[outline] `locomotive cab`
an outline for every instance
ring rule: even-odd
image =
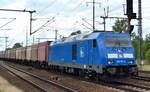
[[[105,50],[104,52],[105,54],[104,58],[105,57],[103,64],[104,66],[105,64],[105,66],[104,70],[105,74],[121,76],[125,76],[136,75],[138,71],[136,61],[136,59],[134,55],[134,49],[133,49],[131,40],[129,35],[128,34],[118,33],[112,34],[108,33],[110,34],[105,34],[103,38]]]

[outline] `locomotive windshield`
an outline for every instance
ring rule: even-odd
[[[105,37],[105,41],[106,47],[131,47],[132,46],[130,41],[129,37],[107,37],[109,36]]]

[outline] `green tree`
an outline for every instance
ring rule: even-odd
[[[147,34],[145,40],[146,42],[150,42],[150,34]]]
[[[139,43],[138,36],[133,32],[131,35],[131,37],[134,49],[136,58],[139,59]],[[145,42],[146,41],[142,39],[142,58],[145,59],[145,55],[147,50],[148,50],[147,45],[146,47],[147,43]]]
[[[132,34],[131,32],[131,39],[134,40],[138,40],[138,37],[134,31]]]
[[[150,34],[148,34],[144,37],[146,37],[144,42],[144,39],[143,42],[143,57],[144,59],[148,59],[147,56],[148,50],[150,50]]]
[[[13,47],[14,49],[17,48],[21,47],[23,46],[19,43],[15,43]]]
[[[138,58],[138,40],[134,40],[132,41],[135,53],[136,58]]]
[[[114,32],[125,33],[127,28],[128,23],[127,20],[116,20],[114,27],[113,25],[112,28]]]
[[[74,35],[81,34],[81,31],[79,30],[75,32],[73,32],[69,35],[71,36]]]
[[[13,49],[11,48],[6,48],[6,51],[9,50]]]
[[[145,56],[146,54],[146,61],[147,59],[150,64],[150,49],[146,52]]]

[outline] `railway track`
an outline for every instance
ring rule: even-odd
[[[91,82],[105,86],[109,88],[111,88],[125,92],[150,92],[150,87],[145,86],[132,83],[125,82],[121,82],[117,81],[119,82],[115,81],[110,83],[110,82],[96,81],[90,80],[80,79],[86,81]]]
[[[129,82],[116,82],[116,84],[120,85],[117,87],[122,87],[120,88],[124,87],[122,88],[126,89],[124,88],[129,89],[125,91],[133,92],[149,92],[150,91],[150,87],[145,86],[131,83]],[[130,90],[131,90],[132,91],[130,91]]]
[[[150,71],[145,71],[141,70],[138,72],[150,74]]]
[[[131,83],[133,84],[129,83],[118,82],[111,84],[112,83],[99,82],[93,82],[107,87],[119,90],[127,92],[143,92],[150,91],[150,88],[145,86],[137,85],[139,84],[135,84]],[[91,82],[92,82],[94,81],[92,81],[79,78],[81,80]],[[68,91],[71,92],[76,91],[74,90],[72,91]],[[11,65],[10,67],[12,67]]]
[[[150,77],[140,76],[134,76],[136,77],[132,77],[132,79],[142,80],[143,81],[150,82]]]
[[[121,91],[126,92],[140,92],[142,91],[138,91],[132,88],[126,87],[125,87],[119,83],[120,84],[116,83],[111,83],[99,82],[101,83],[97,83],[108,87],[111,88],[113,88],[117,90],[121,90],[119,92]]]
[[[13,74],[18,77],[29,83],[42,92],[51,92],[51,91],[55,92],[53,91],[58,92],[77,92],[76,90],[66,87],[62,85],[46,79],[42,78],[38,76],[25,71],[17,68],[12,67],[14,66],[3,64],[5,63],[1,62],[0,65],[4,68],[6,69]]]

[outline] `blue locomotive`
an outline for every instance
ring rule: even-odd
[[[65,72],[74,73],[78,75],[82,75],[90,77],[102,77],[107,76],[111,77],[124,76],[136,75],[138,72],[137,64],[136,63],[136,59],[134,55],[134,50],[132,46],[132,42],[129,35],[125,33],[121,33],[103,32],[91,32],[93,33],[89,33],[72,36],[71,37],[62,39],[51,44],[49,54],[49,60],[48,65],[53,65],[62,70]]]

